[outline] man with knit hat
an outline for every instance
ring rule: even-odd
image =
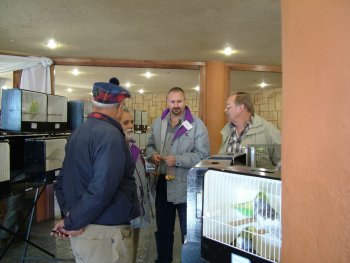
[[[93,86],[93,112],[88,115],[88,119],[77,129],[72,134],[66,145],[66,153],[63,166],[55,184],[56,197],[65,217],[56,224],[54,228],[57,232],[52,235],[58,237],[70,237],[71,245],[76,261],[80,263],[93,262],[130,262],[133,254],[131,236],[130,221],[140,215],[135,180],[133,176],[134,166],[128,147],[125,142],[123,130],[119,122],[123,111],[124,98],[130,98],[130,93],[120,85],[117,79],[112,83],[97,82]]]

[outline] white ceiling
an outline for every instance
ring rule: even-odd
[[[188,0],[165,1],[161,0],[129,0],[108,0],[94,1],[90,0],[58,1],[36,0],[0,0],[0,54],[77,58],[87,58],[141,60],[208,61],[218,60],[231,63],[281,65],[281,35],[280,0],[222,0],[218,1]],[[131,92],[142,87],[147,92],[157,92],[161,89],[166,90],[174,86],[181,86],[188,91],[198,84],[199,71],[168,69],[170,70],[151,69],[157,75],[151,79],[139,76],[147,69],[78,67],[82,74],[77,78],[67,74],[69,67],[61,66],[56,69],[56,93],[62,95],[69,86],[81,94],[90,92],[93,81],[106,81],[113,76],[119,77],[121,83],[129,82],[136,84],[130,88]],[[55,50],[48,49],[43,43],[50,38],[55,38],[62,45]],[[238,52],[228,57],[218,52],[229,44]]]

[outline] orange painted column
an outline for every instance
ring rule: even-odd
[[[226,118],[224,113],[224,109],[228,95],[228,74],[228,68],[224,62],[214,61],[209,61],[206,65],[205,73],[202,74],[202,78],[205,74],[205,82],[204,88],[200,91],[202,92],[201,97],[201,111],[203,120],[208,130],[209,134],[210,143],[211,149],[211,155],[218,153],[221,143],[221,136],[220,131],[224,126],[226,122]]]
[[[282,148],[282,263],[309,262],[329,262],[346,263],[350,262],[350,104],[350,30],[350,0],[321,1],[317,0],[302,1],[282,0],[283,97]]]

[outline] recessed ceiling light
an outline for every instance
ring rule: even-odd
[[[155,74],[152,74],[152,73],[148,71],[149,72],[147,72],[144,74],[143,74],[146,78],[150,78]]]
[[[231,55],[237,52],[238,51],[234,50],[230,47],[226,47],[223,51],[222,49],[222,53],[226,55],[227,56]]]
[[[73,75],[78,76],[80,73],[78,69],[76,68],[75,67],[72,71],[72,73]]]
[[[125,86],[128,88],[132,85],[131,84],[130,82],[126,82]]]
[[[197,85],[194,89],[197,91],[201,90],[200,89],[199,85],[198,87]]]
[[[140,94],[143,94],[144,92],[143,88],[142,90],[141,88],[139,91]]]
[[[71,93],[73,90],[70,88],[66,89],[67,92]]]
[[[263,82],[258,85],[259,86],[262,88],[266,87],[267,86],[269,85],[263,81]]]
[[[60,44],[53,39],[50,39],[46,44],[46,46],[50,48],[50,49],[54,49],[58,47]]]

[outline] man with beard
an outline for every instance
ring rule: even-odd
[[[177,209],[179,219],[183,244],[186,233],[186,221],[187,175],[189,170],[200,161],[208,157],[210,151],[208,133],[206,127],[200,119],[192,115],[190,110],[185,103],[185,93],[180,87],[174,87],[167,93],[167,101],[168,107],[162,114],[160,118],[156,119],[152,127],[152,131],[147,143],[146,154],[150,161],[159,167],[159,174],[156,189],[156,196],[155,201],[157,230],[155,234],[157,247],[158,259],[155,261],[164,263],[172,262],[173,253],[174,228]]]
[[[130,225],[132,229],[133,248],[134,250],[133,258],[132,262],[135,263],[137,254],[139,239],[140,228],[149,226],[151,222],[152,218],[151,201],[148,178],[146,176],[145,166],[145,162],[141,154],[140,149],[136,146],[133,138],[134,124],[134,119],[131,113],[125,107],[121,117],[121,123],[123,130],[125,134],[125,138],[130,150],[133,162],[135,165],[134,175],[137,188],[137,193],[139,201],[140,207],[140,216],[130,221]]]

